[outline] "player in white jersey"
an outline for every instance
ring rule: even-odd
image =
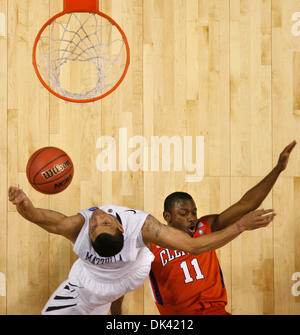
[[[123,296],[125,292],[131,291],[143,284],[147,277],[154,257],[148,248],[144,245],[141,234],[141,229],[148,214],[144,212],[123,207],[109,205],[109,206],[94,207],[88,210],[84,210],[79,212],[84,218],[85,222],[73,246],[73,250],[79,258],[72,267],[67,281],[60,285],[59,290],[54,293],[43,310],[43,314],[47,314],[52,313],[57,314],[57,309],[64,309],[67,301],[78,304],[65,310],[67,313],[102,314],[106,314],[109,310],[111,302]],[[96,218],[102,218],[109,214],[118,219],[118,228],[116,236],[116,242],[109,240],[110,235],[105,236],[108,240],[108,250],[100,249],[98,252],[108,257],[101,257],[95,250],[97,250],[97,236],[93,239],[96,243],[92,243],[89,232],[90,222],[92,221],[91,234],[93,233],[97,221],[91,220],[93,213]],[[82,303],[79,298],[83,293],[84,291],[84,299],[89,303]],[[116,250],[112,250],[114,244],[121,246]],[[118,237],[123,242],[118,245]],[[73,297],[78,295],[77,300],[69,297]],[[102,236],[101,244],[105,243]],[[103,305],[98,303],[100,298]],[[69,300],[62,298],[67,296]],[[119,251],[123,244],[125,246]],[[57,300],[57,296],[62,297]],[[105,223],[109,225],[110,221]]]
[[[250,212],[235,223],[220,231],[194,238],[175,228],[162,224],[150,214],[139,210],[110,205],[103,206],[81,211],[76,215],[68,217],[61,213],[46,209],[36,208],[22,190],[16,187],[9,187],[9,199],[16,207],[18,212],[26,219],[40,226],[48,232],[64,236],[73,243],[73,250],[79,257],[72,267],[67,280],[60,285],[50,298],[41,314],[107,314],[112,303],[121,301],[124,294],[137,288],[144,283],[148,276],[154,256],[149,249],[151,243],[170,249],[181,250],[188,253],[198,254],[216,249],[226,244],[246,230],[251,230],[267,226],[272,220],[275,214],[273,210],[262,210]],[[191,228],[195,229],[196,221],[191,223]]]

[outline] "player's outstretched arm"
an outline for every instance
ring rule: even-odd
[[[25,219],[34,223],[49,232],[52,233],[61,235],[67,238],[73,242],[75,241],[81,228],[84,223],[84,218],[79,214],[72,216],[68,217],[61,213],[47,209],[36,208],[31,201],[27,196],[23,190],[19,188],[11,186],[8,191],[9,202],[10,201],[15,205],[17,210]]]
[[[276,165],[268,175],[256,185],[244,194],[242,198],[237,202],[228,208],[218,215],[211,215],[205,217],[211,225],[213,231],[221,230],[222,229],[233,223],[249,212],[257,209],[270,192],[278,178],[281,172],[285,170],[287,166],[290,154],[296,145],[296,141],[294,141],[284,148],[279,157],[278,161]]]
[[[220,248],[228,243],[244,231],[258,229],[267,226],[273,219],[276,214],[271,208],[270,210],[259,210],[248,213],[235,223],[219,231],[215,232],[195,238],[193,238],[184,232],[172,227],[160,223],[157,219],[150,215],[146,219],[142,229],[142,233],[144,242],[147,246],[151,242],[162,247],[170,249],[180,250],[194,254],[199,254]]]

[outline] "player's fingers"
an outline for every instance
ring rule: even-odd
[[[259,209],[261,210],[257,210],[253,212],[254,217],[255,216],[259,216],[263,214],[264,210],[265,209]]]
[[[9,192],[9,198],[10,200],[14,198],[15,196],[15,190],[13,189],[12,188]]]
[[[276,215],[277,214],[273,211],[272,211],[270,212],[269,212],[265,214],[260,216],[258,219],[265,219]]]
[[[10,191],[11,194],[13,194],[17,193],[19,189],[16,187],[11,187],[9,191]]]
[[[268,210],[263,210],[262,215],[265,215],[271,213],[275,213],[274,210],[275,209],[266,209]]]
[[[272,212],[267,213],[263,215],[260,215],[256,217],[256,221],[262,221],[267,219],[271,217],[273,217],[277,214],[276,213],[272,211]]]
[[[289,144],[284,150],[285,151],[289,153],[291,152],[297,143],[295,140]]]
[[[268,224],[269,223],[273,220],[276,215],[276,213],[271,213],[273,214],[270,214],[261,218],[260,217],[257,221],[257,223],[260,225]]]
[[[10,190],[9,195],[9,200],[13,202],[15,204],[21,201],[23,196],[23,192],[22,190],[15,187],[14,187]]]
[[[255,211],[254,215],[257,216],[262,216],[267,214],[270,213],[274,212],[274,209],[270,209],[264,210],[266,209],[263,209]]]
[[[17,195],[18,193],[18,189],[17,188],[13,188],[11,191],[11,195]]]
[[[13,193],[15,190],[15,188],[11,186],[10,185],[8,192],[8,194],[13,194]]]
[[[21,196],[17,196],[12,199],[12,203],[15,205],[21,203],[23,200]]]
[[[268,226],[273,220],[274,218],[273,216],[271,219],[270,217],[267,221],[266,219],[264,223],[262,223],[262,227]]]

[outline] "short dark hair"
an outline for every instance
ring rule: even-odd
[[[193,200],[192,196],[187,193],[183,192],[174,192],[167,196],[164,202],[164,211],[171,213],[171,210],[174,204],[177,200]]]
[[[94,249],[100,256],[105,257],[109,257],[113,256],[117,254],[122,250],[124,243],[124,237],[122,232],[118,229],[116,233],[114,235],[106,233],[102,233],[98,235],[94,242],[92,240],[92,245]]]

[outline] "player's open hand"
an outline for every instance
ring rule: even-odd
[[[290,154],[296,145],[297,143],[295,140],[292,142],[287,146],[285,148],[281,153],[279,157],[279,159],[277,165],[278,169],[281,171],[285,170],[285,169],[287,166]]]
[[[267,209],[269,210],[260,209],[262,210],[258,210],[252,211],[243,216],[238,222],[239,225],[242,231],[247,230],[252,230],[265,227],[270,224],[273,219],[276,215],[276,214],[273,209]]]
[[[29,205],[29,200],[27,196],[22,189],[19,189],[21,188],[10,186],[8,192],[9,201],[10,201],[15,205],[21,205],[26,206],[28,203]]]

